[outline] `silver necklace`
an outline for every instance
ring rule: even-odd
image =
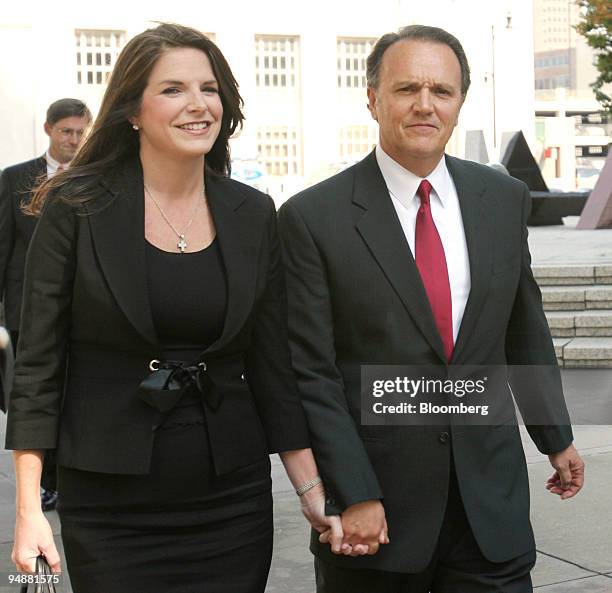
[[[179,239],[177,246],[178,250],[182,253],[185,253],[187,247],[186,236],[192,224],[199,209],[200,205],[203,201],[205,196],[205,186],[202,187],[202,200],[198,199],[192,215],[186,226],[182,232],[177,231],[177,230],[168,218],[161,207],[148,188],[143,184],[146,192],[156,206],[164,220]]]

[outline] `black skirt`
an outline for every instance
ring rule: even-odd
[[[263,593],[271,560],[273,530],[270,467],[268,459],[220,477],[215,475],[212,465],[204,416],[197,403],[188,403],[172,411],[171,417],[156,431],[151,470],[148,475],[121,475],[97,473],[59,467],[60,500],[58,506],[68,570],[74,593],[148,593],[155,591],[166,593]]]

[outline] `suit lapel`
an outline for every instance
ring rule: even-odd
[[[153,322],[146,278],[146,269],[144,227],[144,201],[142,171],[139,159],[133,159],[113,178],[103,183],[109,195],[109,202],[100,207],[90,206],[89,222],[96,252],[106,280],[118,304],[132,324],[149,343],[158,345]],[[214,222],[227,277],[228,300],[224,325],[221,335],[205,352],[209,354],[222,349],[242,328],[253,307],[262,235],[261,224],[257,224],[243,192],[231,180],[206,171],[207,198]]]
[[[219,244],[226,272],[228,297],[225,321],[221,335],[205,352],[210,353],[220,350],[240,331],[252,309],[253,304],[262,236],[261,225],[257,224],[248,206],[245,195],[240,189],[239,185],[226,178],[217,175],[207,170],[206,175],[206,190],[209,206],[215,225]]]
[[[434,321],[430,305],[413,256],[390,198],[389,193],[375,158],[376,154],[372,153],[357,166],[353,202],[362,213],[355,226],[413,320],[431,346],[441,359],[445,360],[443,345]]]
[[[45,180],[47,176],[46,161],[43,156],[29,162],[20,174],[15,185],[17,198],[19,203],[25,203],[29,202],[35,189],[41,182]]]
[[[36,187],[42,183],[47,177],[47,164],[45,158],[42,156],[32,161],[26,168],[25,167],[16,184],[15,201],[15,210],[20,219],[28,241],[30,240],[35,230],[38,218],[25,214],[22,210],[22,206],[29,204],[31,200]]]
[[[34,179],[38,179],[43,177],[46,178],[47,174],[47,163],[45,158],[46,157],[42,156],[34,161],[33,168],[33,173]]]
[[[461,160],[447,156],[446,160],[449,171],[453,179],[458,194],[469,258],[471,286],[451,362],[455,364],[460,362],[462,354],[477,321],[488,291],[491,271],[494,224],[490,207],[485,209],[485,188],[479,178],[475,176]]]
[[[95,248],[102,271],[117,302],[128,319],[147,342],[157,345],[158,341],[154,330],[146,276],[146,264],[144,230],[144,202],[142,170],[139,159],[135,158],[125,163],[110,180],[101,182],[108,192],[109,202],[99,207],[95,204],[90,206],[88,219]]]

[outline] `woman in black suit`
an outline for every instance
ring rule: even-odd
[[[236,81],[219,49],[198,31],[165,23],[132,39],[119,56],[94,127],[70,170],[48,181],[32,200],[32,212],[44,208],[31,245],[26,268],[24,309],[7,430],[7,447],[16,450],[17,520],[13,558],[19,570],[31,572],[40,552],[57,571],[59,559],[48,523],[41,512],[38,494],[42,452],[57,447],[62,498],[58,506],[69,573],[75,593],[199,592],[214,593],[261,593],[265,586],[271,556],[272,528],[269,452],[279,452],[309,520],[320,532],[332,529],[337,550],[343,537],[338,519],[324,516],[324,494],[309,445],[307,429],[291,371],[287,342],[285,291],[279,256],[274,205],[270,198],[229,178],[229,138],[243,119]]]

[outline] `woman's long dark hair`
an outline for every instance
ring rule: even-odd
[[[97,117],[91,132],[73,160],[68,170],[43,182],[36,190],[31,201],[23,210],[30,214],[38,215],[49,195],[56,195],[67,201],[77,204],[92,200],[100,194],[99,179],[123,161],[139,153],[139,137],[127,119],[138,114],[143,93],[154,65],[165,51],[172,48],[194,48],[203,51],[209,59],[218,83],[223,112],[220,133],[206,157],[206,167],[221,175],[229,175],[231,166],[229,139],[244,120],[242,109],[243,101],[238,90],[238,85],[224,56],[215,44],[203,34],[191,28],[175,24],[162,23],[155,28],[147,30],[131,39],[121,51],[112,73]]]

